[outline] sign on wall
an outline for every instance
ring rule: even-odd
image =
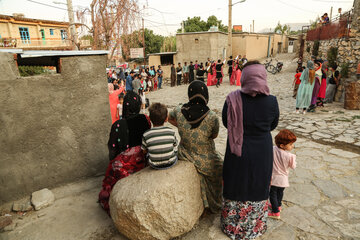
[[[130,48],[130,58],[144,58],[144,55],[143,48]]]

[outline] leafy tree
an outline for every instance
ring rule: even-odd
[[[205,21],[201,20],[201,17],[194,17],[192,18],[188,17],[187,20],[183,21],[184,27],[184,31],[187,32],[198,32],[207,31],[207,24]],[[182,29],[181,28],[176,31],[179,33],[181,33]]]
[[[176,50],[176,37],[174,36],[167,36],[169,37],[164,37],[163,44],[161,48],[161,52],[175,52]]]
[[[276,33],[284,34],[288,34],[290,31],[290,26],[285,24],[286,25],[281,25],[279,21],[278,24],[275,28],[274,31]]]
[[[219,31],[225,32],[229,31],[228,30],[227,26],[223,25],[221,20],[218,20],[216,16],[212,15],[213,16],[209,16],[207,20],[207,27],[209,30],[211,26],[217,26],[219,27]]]
[[[217,26],[219,27],[219,31],[227,32],[227,26],[223,25],[221,20],[218,20],[216,16],[213,15],[209,17],[208,18],[206,22],[199,17],[194,17],[192,18],[188,17],[187,20],[183,21],[184,25],[184,31],[187,32],[198,32],[207,31],[209,30],[211,26]],[[182,29],[181,28],[176,31],[179,33],[181,33]]]
[[[142,39],[143,39],[143,34],[142,30],[137,30],[139,31],[134,31],[133,33],[126,35],[122,37],[122,43],[128,47],[128,48],[124,49],[123,47],[123,57],[128,60],[130,57],[130,48],[140,48],[144,47]],[[164,41],[164,37],[160,35],[154,34],[153,30],[152,30],[145,28],[145,55],[152,53],[156,53],[160,52]]]

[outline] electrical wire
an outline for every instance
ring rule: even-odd
[[[310,10],[309,10],[301,8],[298,7],[298,6],[287,3],[281,0],[276,0],[279,2],[285,5],[289,6],[298,10],[299,10],[312,13],[318,13]]]
[[[44,3],[35,1],[33,0],[27,0],[27,1],[38,4],[43,5],[45,6],[54,8],[62,10],[66,10],[67,12],[67,10],[68,9],[59,7]]]

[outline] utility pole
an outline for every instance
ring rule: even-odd
[[[247,0],[241,0],[233,4],[232,1],[233,0],[229,0],[229,14],[228,19],[229,17],[228,28],[228,56],[231,56],[232,54],[232,6],[236,5],[236,4],[245,2]]]
[[[228,22],[229,20],[228,25],[228,56],[231,56],[232,54],[232,5],[233,7],[232,3],[232,0],[229,0],[229,14],[228,19],[229,17]]]
[[[142,18],[142,23],[143,37],[143,48],[144,62],[144,69],[146,64],[145,51],[145,35],[144,22],[144,18]]]
[[[75,47],[76,50],[79,50],[77,44],[78,43],[76,27],[74,21],[74,15],[72,3],[72,0],[67,0],[68,18],[69,16],[70,31],[72,42],[72,43]]]
[[[254,21],[253,19],[253,25],[252,23],[253,30],[253,34],[255,32],[254,29]]]
[[[330,14],[329,19],[330,23],[331,22],[333,9],[333,6],[331,6]]]

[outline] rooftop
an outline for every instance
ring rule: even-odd
[[[23,22],[27,22],[47,24],[68,25],[69,25],[69,22],[65,22],[49,20],[38,19],[28,18],[22,16],[18,16],[4,15],[0,14],[0,23],[2,19],[3,20],[6,20],[14,22],[19,21]],[[77,23],[76,23],[75,25],[82,25]]]

